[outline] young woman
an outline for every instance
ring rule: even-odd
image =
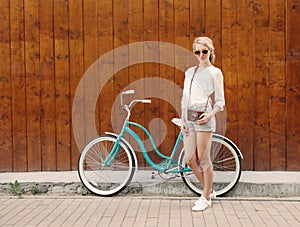
[[[194,211],[201,211],[211,206],[211,199],[215,197],[215,193],[212,188],[213,176],[213,169],[210,154],[210,150],[212,134],[216,128],[215,114],[218,112],[223,110],[225,103],[224,94],[223,75],[221,70],[213,65],[215,58],[214,48],[212,40],[207,37],[199,37],[194,40],[192,48],[194,54],[197,58],[199,62],[199,65],[189,68],[185,73],[184,87],[181,105],[182,111],[182,130],[184,137],[185,161],[190,167],[202,186],[203,188],[203,195],[195,202],[195,206],[191,209]],[[211,97],[214,97],[214,103],[212,103]]]

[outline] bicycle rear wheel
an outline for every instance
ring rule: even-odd
[[[112,149],[117,141],[116,137],[105,135],[96,138],[86,145],[81,154],[78,163],[78,171],[81,181],[87,189],[94,193],[98,195],[105,196],[110,196],[118,193],[125,189],[132,179],[134,175],[135,171],[136,165],[132,152],[126,144],[121,140],[117,147],[117,151],[114,156],[110,156]],[[108,164],[104,163],[108,156],[112,161]]]
[[[217,196],[225,195],[227,193],[236,185],[240,178],[241,172],[241,157],[239,152],[235,146],[230,140],[225,137],[215,134],[214,134],[212,138],[211,151],[211,158],[213,166],[214,173],[213,178],[213,188],[216,192]],[[191,170],[190,172],[182,172],[181,175],[182,179],[187,186],[195,193],[202,196],[203,189],[199,182]],[[188,167],[185,161],[184,152],[183,148],[179,157],[179,165],[183,167]]]

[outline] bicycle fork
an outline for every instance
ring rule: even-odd
[[[103,167],[111,165],[111,164],[116,157],[119,151],[120,147],[119,143],[120,139],[118,137],[114,145],[109,153],[108,157],[105,159],[102,165]]]

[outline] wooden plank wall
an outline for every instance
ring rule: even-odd
[[[300,4],[298,0],[244,0],[226,1],[192,0],[188,1],[174,0],[46,0],[2,0],[0,4],[0,93],[0,171],[49,171],[76,170],[79,152],[72,130],[72,104],[77,86],[85,71],[100,57],[112,50],[130,43],[145,41],[159,41],[172,43],[190,50],[193,39],[197,36],[210,36],[214,41],[216,52],[216,66],[221,67],[225,76],[226,108],[227,119],[226,136],[232,139],[240,148],[244,155],[243,170],[300,170],[300,122],[299,118],[300,88]],[[153,77],[166,79],[182,87],[184,76],[182,72],[167,65],[154,63],[143,63],[124,68],[109,79],[101,92],[95,117],[99,134],[112,129],[111,121],[112,107],[116,97],[123,88],[138,80]],[[134,120],[147,125],[153,118],[159,118],[165,122],[166,126],[160,125],[159,130],[166,130],[167,136],[159,148],[165,151],[171,148],[178,130],[169,120],[177,115],[170,104],[155,97],[149,107],[137,106],[133,113]],[[144,49],[157,59],[167,53]],[[90,98],[89,88],[79,95],[88,103]],[[170,90],[170,97],[179,101],[176,90]],[[139,166],[147,165],[138,152]],[[130,65],[131,57],[125,57],[121,60]],[[162,83],[157,89],[158,95],[165,88]],[[115,66],[121,62],[114,61],[114,55],[110,60]],[[177,58],[173,58],[175,64],[181,61]],[[128,49],[131,53],[141,50]],[[151,157],[155,159],[153,152],[149,152]],[[143,55],[143,51],[135,54]],[[85,135],[89,139],[89,131]]]
[[[300,69],[300,31],[300,5],[299,1],[295,1],[289,0],[287,3],[287,26],[286,55],[287,56],[286,60],[286,107],[287,105],[286,111],[287,115],[286,118],[286,160],[287,169],[294,170],[299,170],[300,156],[300,140],[299,136],[300,122],[299,118],[300,112],[299,104],[300,102],[300,79],[299,75]]]

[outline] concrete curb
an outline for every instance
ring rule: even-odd
[[[12,194],[12,188],[10,184],[15,182],[17,180],[19,184],[18,189],[24,194],[36,194],[59,195],[87,195],[91,193],[82,185],[75,170],[71,172],[42,172],[20,173],[0,173],[0,194],[5,195]],[[300,196],[300,172],[246,172],[243,173],[239,182],[226,196],[228,197],[241,196],[274,197],[289,197]],[[170,196],[195,196],[195,194],[188,189],[180,178],[166,181],[159,178],[151,179],[151,171],[139,171],[134,180],[120,195],[142,195],[147,196],[151,195]]]
[[[300,184],[283,184],[275,183],[260,184],[246,183],[240,182],[225,196],[252,196],[275,197],[281,197],[300,196]],[[146,183],[132,183],[120,194],[127,195],[143,195],[147,196],[151,195],[172,196],[195,196],[195,194],[188,189],[182,181],[171,182],[166,182],[154,184]],[[75,195],[86,195],[91,193],[79,182],[66,183],[62,182],[58,183],[49,183],[45,182],[43,183],[26,182],[22,183],[19,183],[19,189],[25,194],[45,194],[66,195],[70,194]],[[12,194],[10,183],[1,183],[0,188],[0,194]]]

